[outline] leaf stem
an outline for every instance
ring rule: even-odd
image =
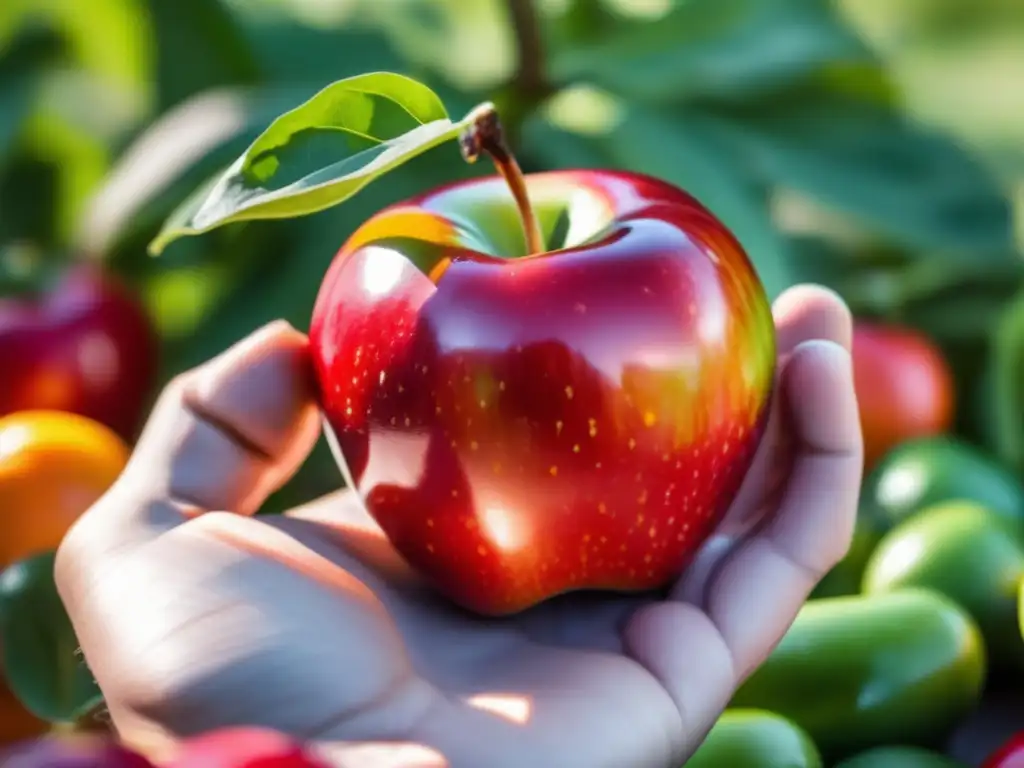
[[[474,109],[464,120],[465,128],[459,138],[461,152],[467,162],[475,162],[481,154],[485,153],[490,156],[497,170],[506,181],[515,200],[523,226],[528,254],[542,253],[545,248],[543,237],[534,211],[529,199],[523,173],[504,137],[504,132],[495,107],[491,102],[485,102]]]

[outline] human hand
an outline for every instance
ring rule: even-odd
[[[437,597],[398,557],[352,493],[338,492],[279,517],[251,517],[268,495],[297,469],[318,437],[319,421],[308,378],[306,337],[282,324],[270,325],[200,368],[181,376],[165,390],[122,478],[69,533],[57,556],[57,580],[85,654],[124,741],[158,751],[174,739],[229,724],[264,725],[327,744],[339,765],[487,767],[677,768],[692,754],[740,684],[774,647],[821,576],[844,555],[851,539],[862,467],[862,448],[849,356],[851,319],[840,299],[822,289],[798,286],[774,304],[780,360],[777,392],[765,440],[726,521],[667,597],[579,594],[559,597],[515,617],[488,620],[470,616]]]

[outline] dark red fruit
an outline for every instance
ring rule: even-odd
[[[128,441],[134,438],[145,414],[157,372],[157,339],[148,317],[138,300],[124,287],[93,265],[77,265],[63,275],[60,281],[41,296],[0,299],[0,416],[23,410],[59,410],[81,414],[110,427]]]

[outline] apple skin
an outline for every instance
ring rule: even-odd
[[[561,211],[571,246],[525,257],[521,226],[505,182],[496,176],[447,186],[379,212],[351,236],[328,269],[314,308],[309,335],[326,433],[347,480],[402,557],[452,601],[480,615],[511,615],[562,592],[591,589],[631,592],[662,588],[682,572],[732,503],[763,434],[773,387],[776,352],[771,306],[750,260],[724,225],[687,193],[648,176],[602,171],[558,171],[525,176],[547,243]]]
[[[96,266],[82,263],[69,268],[51,288],[38,295],[0,299],[0,416],[23,410],[56,410],[73,412],[103,423],[129,442],[136,437],[154,387],[157,371],[158,338],[143,307],[128,290]]]

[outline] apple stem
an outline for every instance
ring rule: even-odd
[[[515,200],[523,226],[528,253],[533,254],[544,252],[544,240],[535,213],[529,199],[524,176],[518,163],[505,141],[504,132],[495,107],[491,102],[485,102],[470,112],[466,119],[466,128],[459,138],[460,148],[466,161],[472,163],[484,152],[490,156],[497,170],[506,181]]]

